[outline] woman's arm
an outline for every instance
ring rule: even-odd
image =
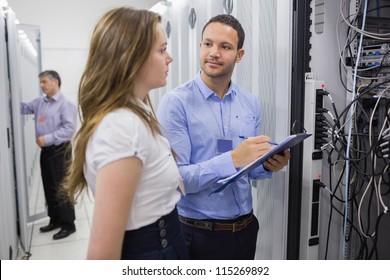
[[[107,165],[98,170],[96,181],[95,203],[90,240],[88,250],[87,259],[120,259],[124,234],[132,203],[136,189],[140,179],[143,165],[140,159],[136,157],[129,157],[118,160]]]

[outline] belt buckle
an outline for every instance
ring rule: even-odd
[[[240,226],[244,226],[245,228],[245,221],[239,221],[241,222],[237,222],[232,224],[233,228],[232,231],[233,233],[241,231],[244,228],[237,228]]]

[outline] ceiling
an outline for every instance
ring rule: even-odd
[[[42,49],[57,49],[61,48],[80,49],[84,49],[88,48],[90,35],[98,19],[109,9],[120,6],[130,6],[139,9],[148,9],[161,0],[32,0],[28,1],[24,0],[7,0],[9,5],[15,13],[16,17],[21,23],[40,27]]]

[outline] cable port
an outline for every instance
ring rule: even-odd
[[[322,89],[317,89],[316,92],[317,95],[327,95],[330,94],[326,91]]]
[[[326,113],[330,110],[328,110],[324,108],[316,108],[316,113]]]
[[[313,187],[323,188],[327,188],[325,187],[327,186],[318,179],[314,180],[313,181]]]
[[[326,117],[320,114],[317,114],[316,117],[316,121],[321,122],[321,121],[325,121],[326,119]]]

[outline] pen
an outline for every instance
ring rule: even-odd
[[[275,142],[270,142],[272,141],[268,142],[269,144],[277,146],[275,145],[279,145]],[[244,139],[248,139],[248,137],[242,136],[240,134],[239,138]]]

